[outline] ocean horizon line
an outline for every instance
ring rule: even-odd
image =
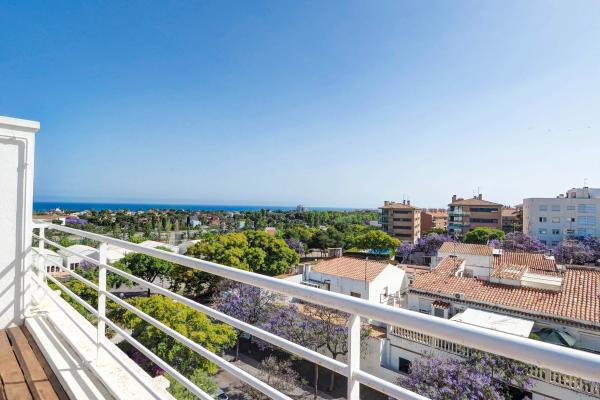
[[[199,211],[258,211],[262,210],[281,211],[289,211],[297,209],[298,206],[271,205],[249,204],[245,205],[225,204],[193,204],[158,202],[112,202],[74,201],[33,201],[33,210],[37,212],[49,211],[57,209],[72,211],[97,210],[122,210],[126,209],[132,211],[146,211],[150,209],[161,209],[165,210],[169,209]],[[304,206],[307,210],[324,211],[341,211],[364,210],[371,210],[371,208],[356,207],[312,206]]]

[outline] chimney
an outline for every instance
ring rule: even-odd
[[[478,194],[478,199],[481,200],[482,200],[482,194],[480,194],[482,193]]]
[[[388,201],[384,201],[384,206],[389,206],[390,204],[390,202]]]
[[[403,205],[406,205],[406,200],[403,200]]]
[[[410,206],[410,200],[407,200],[407,205]]]
[[[457,196],[455,193],[452,197],[452,202],[455,202],[457,200]]]

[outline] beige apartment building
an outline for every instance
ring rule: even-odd
[[[381,222],[383,231],[400,240],[414,243],[421,237],[421,209],[411,205],[409,201],[397,202],[389,201],[385,201],[383,207],[380,207],[381,211]]]
[[[461,237],[471,230],[477,228],[481,227],[497,229],[502,229],[502,211],[503,205],[489,201],[483,199],[480,193],[479,195],[469,199],[458,198],[453,194],[452,201],[448,206],[448,231],[450,235],[457,237]]]

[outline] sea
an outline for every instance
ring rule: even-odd
[[[65,211],[102,210],[122,210],[126,209],[132,211],[145,211],[151,209],[168,209],[198,211],[258,211],[262,210],[281,211],[285,211],[296,210],[296,206],[251,205],[229,205],[207,204],[155,204],[133,203],[68,202],[48,202],[34,201],[33,206],[34,211],[39,212],[51,211],[57,209]],[[305,207],[309,210],[322,211],[351,211],[359,209],[357,208],[327,207]]]

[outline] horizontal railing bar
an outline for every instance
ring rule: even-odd
[[[136,315],[145,321],[193,350],[201,356],[213,362],[225,370],[258,390],[274,399],[287,400],[292,400],[292,399],[243,370],[210,351],[202,346],[161,322],[107,291],[102,291],[106,296],[113,301]]]
[[[481,350],[529,363],[586,379],[597,380],[596,371],[600,370],[600,355],[562,347],[509,334],[490,330],[408,310],[377,304],[369,301],[303,285],[221,265],[211,262],[155,249],[147,248],[126,241],[67,227],[49,224],[48,228],[112,244],[133,251],[162,259],[191,268],[298,298],[303,300],[386,323],[396,326],[400,326]]]
[[[356,378],[360,383],[377,390],[395,399],[402,400],[428,400],[428,398],[420,395],[402,387],[397,384],[392,383],[361,370],[356,372]]]
[[[56,279],[53,277],[47,274],[46,278],[49,279],[54,283],[72,298],[85,308],[88,311],[97,317],[98,313],[96,309],[95,309],[90,305],[65,286]]]
[[[199,397],[204,400],[213,400],[213,398],[167,363],[130,335],[107,317],[101,317],[102,320],[117,333],[135,347],[142,353],[161,368],[177,379],[180,382],[189,390]]]
[[[345,375],[347,371],[347,365],[337,360],[331,358],[286,339],[280,337],[260,328],[237,319],[207,306],[201,304],[154,284],[112,266],[106,265],[107,269],[111,272],[133,281],[154,291],[188,306],[198,311],[247,333],[273,344],[296,355],[329,369]]]

